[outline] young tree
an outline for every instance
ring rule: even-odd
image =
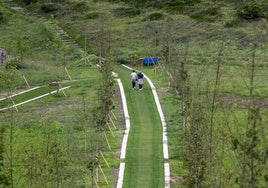
[[[12,96],[13,93],[15,88],[16,82],[18,79],[18,71],[16,70],[16,66],[10,61],[6,61],[3,67],[1,67],[0,74],[0,85],[4,88],[6,88],[8,92],[8,96]],[[13,166],[13,128],[15,123],[14,122],[14,108],[10,108],[9,113],[10,111],[9,122],[9,141],[8,146],[9,144],[8,159],[8,172],[6,176],[8,177],[9,181],[10,187],[14,187]],[[13,106],[12,97],[10,97],[10,106]]]
[[[23,39],[20,35],[17,39],[16,44],[17,53],[19,54],[19,59],[18,59],[21,64],[24,62],[24,59],[28,50],[29,50],[29,47],[27,45],[25,40],[23,40]]]
[[[93,121],[94,125],[96,126],[97,132],[97,140],[96,153],[95,158],[92,158],[91,162],[90,160],[89,166],[92,172],[92,166],[96,165],[98,161],[99,156],[99,152],[103,149],[101,145],[101,139],[100,141],[101,136],[102,136],[106,134],[106,130],[108,130],[109,115],[112,109],[114,109],[114,105],[113,100],[115,91],[114,88],[114,80],[112,76],[112,68],[111,63],[105,60],[100,62],[100,72],[102,76],[102,80],[99,91],[98,99],[98,103],[96,107],[92,109],[92,114],[94,114]]]
[[[252,59],[250,68],[249,81],[249,98],[247,118],[246,122],[244,122],[244,126],[245,130],[241,137],[237,137],[233,134],[233,142],[232,142],[234,150],[237,154],[240,162],[241,170],[239,174],[238,182],[241,187],[252,187],[250,188],[261,187],[267,184],[267,145],[262,143],[264,143],[267,141],[265,134],[266,131],[262,122],[261,109],[258,105],[254,103],[255,96],[254,91],[255,86],[254,81],[256,74],[255,70],[256,66],[255,60],[257,44],[255,42],[252,46]]]
[[[6,187],[8,187],[10,185],[10,181],[8,177],[6,172],[6,168],[4,162],[5,143],[4,137],[5,131],[5,127],[4,125],[0,125],[0,178],[1,186]]]

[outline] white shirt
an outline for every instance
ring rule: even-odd
[[[136,72],[132,72],[131,75],[131,81],[136,81],[137,77],[137,76]]]

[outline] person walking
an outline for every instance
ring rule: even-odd
[[[135,70],[133,70],[130,76],[131,77],[131,81],[133,90],[135,89],[136,85],[137,78],[137,74]]]
[[[142,90],[143,86],[143,82],[144,76],[142,72],[139,72],[137,76],[138,76],[138,80],[139,90]]]

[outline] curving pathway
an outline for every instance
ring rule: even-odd
[[[133,90],[131,89],[129,76],[132,68],[123,65],[126,69],[116,67],[116,71],[123,82],[117,79],[121,93],[124,110],[126,125],[126,129],[123,140],[121,151],[121,160],[117,188],[123,187],[151,188],[163,187],[168,188],[170,187],[170,170],[168,160],[168,149],[166,131],[166,125],[165,120],[158,97],[157,93],[153,84],[149,78],[145,75],[146,81],[143,91]]]

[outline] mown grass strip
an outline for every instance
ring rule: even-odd
[[[140,188],[151,188],[164,187],[164,175],[163,156],[162,133],[162,128],[160,119],[149,84],[145,82],[143,91],[132,90],[130,82],[130,75],[131,71],[121,67],[116,66],[114,71],[118,73],[125,89],[125,94],[127,99],[127,103],[129,111],[131,126],[127,145],[126,158],[126,165],[124,177],[123,187]]]
[[[14,107],[16,108],[18,106],[34,101],[38,99],[40,99],[44,97],[49,96],[51,94],[57,93],[59,91],[55,90],[54,91],[50,91],[50,93],[46,93],[44,94],[30,99],[19,103],[14,103],[16,102],[12,101],[12,97],[11,100],[13,105],[11,105],[5,108],[0,109],[0,111],[1,111]],[[59,92],[64,92],[63,90],[70,88],[70,86],[62,88],[61,89],[60,87]]]
[[[43,86],[41,86],[35,89],[31,90],[30,90],[27,92],[21,92],[21,93],[17,95],[13,95],[12,100],[8,97],[0,101],[0,109],[6,108],[10,106],[14,105],[12,101],[13,100],[15,104],[18,104],[32,99],[56,90],[58,89],[57,86],[53,86],[49,89],[47,85]],[[61,83],[61,87],[72,86],[72,85],[76,86],[85,82],[87,81],[85,80],[79,80],[77,81],[72,81],[64,83]],[[61,93],[61,92],[62,91],[58,92]],[[51,94],[53,94],[52,92]]]
[[[40,87],[34,90],[32,90],[28,92],[21,93],[20,95],[15,95],[12,97],[12,101],[13,100],[15,104],[20,103],[24,101],[28,100],[32,98],[34,98],[41,95],[45,93],[47,93],[48,90],[47,87],[43,86],[41,87]],[[1,101],[0,102],[0,108],[5,108],[9,106],[10,106],[11,102],[10,98],[9,97]]]

